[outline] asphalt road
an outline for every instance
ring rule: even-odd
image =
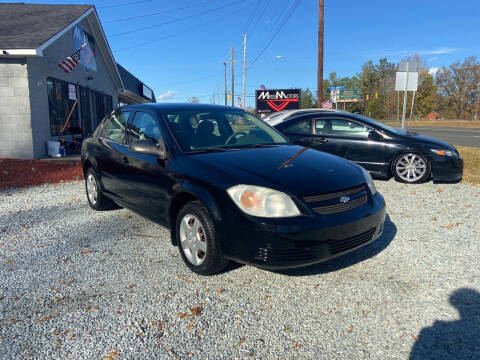
[[[474,147],[480,148],[480,128],[464,128],[442,127],[411,126],[408,129],[417,133],[444,141],[450,144],[463,146]]]

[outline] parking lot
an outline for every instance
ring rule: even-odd
[[[13,192],[0,192],[0,358],[144,359],[153,358],[360,359],[480,359],[480,248],[479,239],[480,187],[463,184],[441,184],[405,185],[392,181],[376,181],[377,187],[386,198],[388,215],[384,235],[370,245],[344,257],[310,267],[291,271],[271,272],[248,266],[232,266],[224,273],[211,277],[200,277],[190,272],[181,260],[177,249],[171,246],[167,230],[124,209],[98,213],[89,209],[84,195],[83,182],[41,186]]]

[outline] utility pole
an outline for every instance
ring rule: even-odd
[[[220,91],[219,86],[217,83],[216,90],[216,97],[217,99],[216,104],[218,104],[219,106],[220,102]]]
[[[231,50],[231,58],[232,76],[231,84],[232,86],[232,107],[234,107],[234,100],[235,102],[234,95],[234,47],[232,47]]]
[[[242,95],[243,109],[247,108],[246,107],[245,103],[246,103],[245,97],[246,79],[246,50],[247,40],[247,36],[248,35],[244,34],[244,40],[243,59],[243,90]]]
[[[226,107],[227,103],[227,64],[228,63],[224,62],[224,80],[225,96],[225,100],[224,104]]]
[[[323,100],[323,64],[324,38],[324,0],[319,0],[318,3],[319,16],[318,27],[318,58],[317,81],[317,106],[320,107]]]

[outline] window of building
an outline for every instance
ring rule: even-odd
[[[98,92],[94,92],[95,96],[95,106],[96,122],[95,126],[108,114],[113,110],[112,97],[113,96],[108,95]]]
[[[50,127],[51,136],[56,136],[61,135],[61,132],[76,100],[69,99],[69,95],[68,82],[52,78],[47,78],[47,89],[49,109]],[[81,128],[79,121],[78,109],[76,106],[73,111],[68,124],[64,132],[69,134],[68,129]]]
[[[91,110],[90,89],[79,85],[80,93],[80,108],[83,127],[84,133],[90,135],[93,131],[92,127]]]

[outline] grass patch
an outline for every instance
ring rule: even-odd
[[[463,179],[462,181],[474,184],[480,184],[480,148],[476,148],[461,146],[455,146],[464,160],[464,164]]]
[[[418,121],[407,121],[406,124],[407,127],[412,126],[422,126],[441,127],[445,127],[468,128],[480,128],[480,121],[473,121],[463,120],[465,121],[458,120],[454,120],[450,121],[446,120],[428,121],[420,120]],[[396,127],[401,127],[401,122],[395,121],[385,121],[388,125]]]

